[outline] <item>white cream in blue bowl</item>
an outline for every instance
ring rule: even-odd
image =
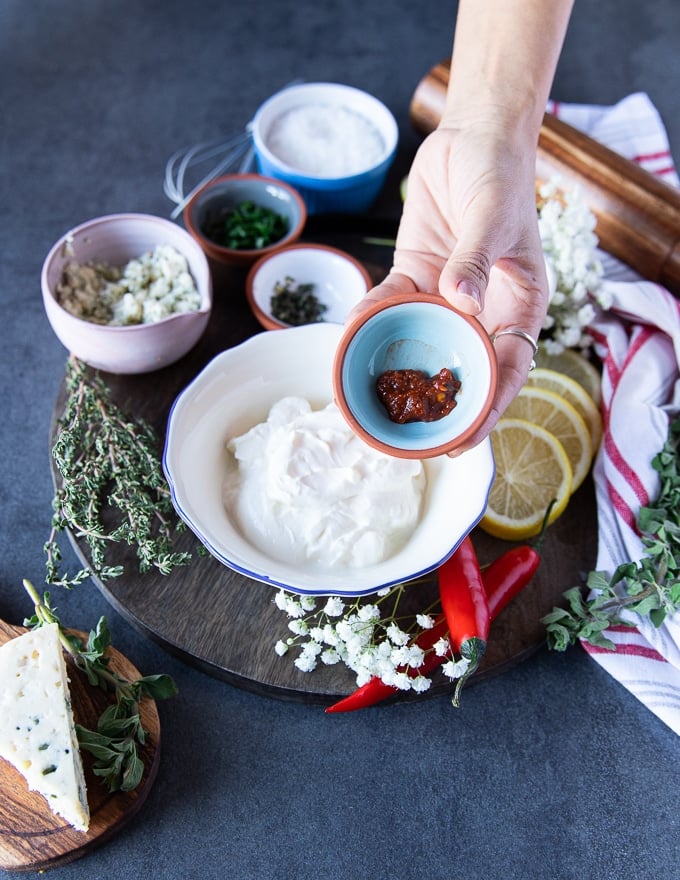
[[[395,156],[398,142],[398,128],[395,118],[383,103],[369,93],[343,84],[319,82],[291,86],[273,95],[259,107],[251,126],[254,149],[259,172],[292,184],[302,196],[309,213],[358,213],[367,210],[378,196]]]
[[[461,447],[481,425],[490,411],[496,391],[498,370],[494,348],[488,335],[477,319],[454,310],[441,296],[418,294],[413,296],[391,296],[368,306],[346,329],[336,352],[333,378],[336,403],[351,427],[368,444],[386,453],[403,458],[430,458],[449,453]],[[427,420],[395,421],[377,390],[378,380],[388,371],[415,371],[430,379],[443,369],[448,370],[459,387],[453,398],[453,408],[443,417]]]

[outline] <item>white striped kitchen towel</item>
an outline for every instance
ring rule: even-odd
[[[598,570],[612,572],[622,562],[639,560],[645,551],[635,524],[639,509],[656,499],[660,479],[650,463],[667,438],[670,416],[680,411],[680,302],[660,286],[640,279],[635,273],[616,270],[603,283],[612,297],[612,307],[592,325],[597,351],[603,363],[602,396],[604,439],[594,466],[598,519]],[[614,652],[583,644],[589,655],[676,732],[680,735],[680,614],[676,613],[656,629],[648,619],[630,613],[624,618],[634,626],[618,626],[607,633],[616,646]],[[679,183],[662,120],[647,95],[635,93],[611,108],[550,103],[548,110],[673,185]]]

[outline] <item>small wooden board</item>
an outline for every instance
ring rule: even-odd
[[[143,779],[135,791],[110,793],[92,771],[93,758],[86,752],[82,752],[91,818],[88,832],[77,831],[51,812],[44,799],[38,794],[29,790],[23,777],[12,765],[0,758],[0,869],[8,871],[38,871],[64,864],[79,858],[111,837],[135,815],[144,802],[156,777],[159,763],[160,725],[155,701],[146,700],[139,706],[143,725],[148,732],[147,742],[139,751],[145,766]],[[110,699],[104,692],[89,685],[85,677],[67,657],[71,696],[76,722],[94,730],[98,718]],[[140,674],[124,656],[114,649],[109,649],[112,670],[129,679],[139,678]],[[0,645],[21,634],[26,630],[0,621]]]

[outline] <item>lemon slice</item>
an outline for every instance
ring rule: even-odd
[[[588,428],[584,420],[572,405],[553,392],[538,387],[524,386],[503,414],[510,418],[519,418],[541,426],[556,436],[564,448],[572,468],[572,492],[580,486],[588,472],[592,461],[592,446]]]
[[[538,351],[535,357],[537,367],[544,367],[567,375],[583,386],[599,408],[601,400],[601,378],[597,369],[584,355],[573,349],[566,349],[558,354],[548,354],[543,345],[539,345]]]
[[[602,421],[599,409],[590,395],[582,385],[574,379],[564,373],[551,369],[540,367],[529,373],[526,385],[543,388],[557,394],[573,406],[585,421],[590,434],[593,454],[599,447],[602,436]]]
[[[496,465],[496,474],[492,485],[486,510],[479,525],[489,534],[505,540],[524,540],[540,533],[549,505],[554,502],[547,522],[552,522],[565,510],[571,494],[572,472],[568,457],[560,441],[546,429],[525,420],[502,417],[491,433],[490,437]]]

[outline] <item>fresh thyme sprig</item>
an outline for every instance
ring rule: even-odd
[[[680,417],[671,422],[667,442],[651,463],[660,476],[660,491],[654,504],[640,509],[637,522],[646,554],[637,562],[628,562],[618,566],[611,576],[604,572],[590,572],[586,585],[595,592],[593,598],[585,599],[577,587],[564,593],[569,609],[556,608],[542,620],[547,626],[548,646],[556,650],[564,650],[578,640],[584,640],[596,646],[614,650],[614,643],[604,635],[612,624],[634,625],[621,618],[621,612],[627,610],[649,618],[658,627],[667,616],[680,609]]]
[[[71,356],[67,362],[65,379],[67,396],[64,412],[58,423],[52,454],[61,482],[55,492],[51,532],[46,545],[46,583],[71,588],[94,574],[103,580],[121,576],[122,565],[109,565],[106,560],[107,547],[113,542],[124,542],[136,548],[140,571],[144,573],[155,566],[163,575],[190,561],[192,554],[173,550],[173,533],[182,529],[182,523],[175,514],[158,455],[158,440],[152,428],[143,421],[127,418],[112,401],[109,389],[97,374],[89,377],[83,364]],[[56,535],[69,528],[75,536],[85,538],[90,550],[90,565],[71,576],[60,571],[61,554]],[[104,508],[115,511],[116,523],[107,531],[103,523]]]
[[[78,668],[86,674],[89,683],[115,695],[115,701],[99,716],[96,732],[76,724],[79,746],[95,757],[93,772],[102,778],[110,791],[131,791],[140,784],[144,771],[144,764],[137,748],[145,743],[147,734],[143,726],[138,706],[145,697],[156,700],[167,698],[178,693],[173,678],[165,674],[146,676],[133,680],[127,680],[110,669],[107,649],[112,642],[105,618],[101,617],[95,630],[90,631],[86,645],[78,636],[64,632],[55,608],[51,607],[49,591],[40,597],[30,581],[24,579],[23,584],[35,606],[34,616],[24,621],[25,626],[36,628],[49,623],[58,624],[60,640]]]

